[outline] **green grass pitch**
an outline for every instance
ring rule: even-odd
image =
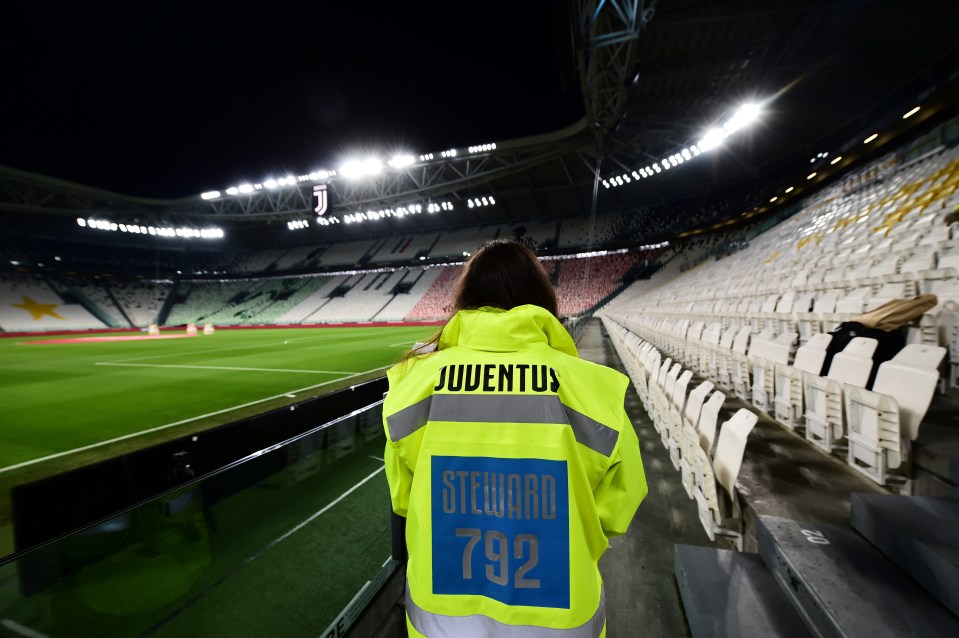
[[[0,557],[11,552],[8,497],[10,487],[125,452],[198,431],[381,375],[414,341],[424,339],[437,330],[435,326],[383,327],[218,330],[214,335],[151,340],[67,343],[30,343],[71,337],[0,338],[0,405],[4,406],[0,426]]]

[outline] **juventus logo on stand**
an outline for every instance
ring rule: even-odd
[[[317,204],[314,209],[317,215],[321,216],[324,215],[328,208],[327,186],[324,184],[317,184],[319,185],[314,185],[313,194],[317,199]]]

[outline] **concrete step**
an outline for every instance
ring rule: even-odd
[[[675,573],[687,619],[693,638],[753,637],[806,638],[810,635],[758,555],[689,545],[676,544],[675,549]]]
[[[940,604],[864,539],[851,530],[825,525],[812,524],[774,517],[761,517],[758,523],[758,543],[761,557],[789,597],[811,631],[817,636],[858,638],[959,636],[959,619]]]
[[[854,528],[891,560],[955,614],[959,615],[959,529],[959,502],[949,499],[854,493],[851,499],[851,521]]]

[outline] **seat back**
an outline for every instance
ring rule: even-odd
[[[855,337],[846,346],[843,351],[834,356],[828,373],[827,378],[860,387],[865,387],[873,367],[872,357],[878,344],[878,340],[864,337]]]
[[[785,332],[778,335],[771,341],[767,345],[764,357],[774,363],[788,364],[790,355],[793,347],[798,339],[798,334],[794,332],[787,333]]]
[[[664,386],[669,369],[672,364],[672,358],[666,358],[663,362],[659,369],[657,373],[656,381],[657,385],[661,388]]]
[[[682,368],[681,364],[677,362],[672,367],[667,374],[664,387],[664,392],[667,399],[671,399],[673,394],[676,382]]]
[[[825,333],[820,333],[812,336],[809,341],[798,349],[795,358],[793,367],[803,371],[812,373],[818,375],[821,373],[825,359],[827,355],[827,349],[832,339],[832,335]]]
[[[942,347],[918,344],[908,344],[894,358],[880,365],[873,387],[874,392],[891,396],[896,399],[899,406],[900,428],[902,435],[910,440],[915,440],[918,435],[919,425],[929,407],[939,379],[938,369],[948,350]]]
[[[755,357],[767,357],[768,346],[774,339],[775,332],[772,328],[767,328],[756,335],[752,337],[750,345],[747,352],[747,356],[751,359]]]
[[[707,396],[714,386],[713,382],[706,380],[690,392],[684,414],[685,421],[695,428],[697,428],[702,408]]]
[[[736,334],[732,346],[732,351],[745,354],[747,350],[749,341],[751,334],[751,328],[747,325],[743,325]]]
[[[700,435],[700,446],[707,454],[711,451],[715,438],[718,421],[719,412],[725,400],[725,396],[722,392],[716,391],[703,406],[700,413],[698,428]]]
[[[719,343],[719,348],[723,350],[730,350],[732,346],[733,340],[736,335],[736,328],[730,327],[723,332],[720,338]]]
[[[714,471],[717,480],[726,490],[731,497],[734,493],[735,485],[741,465],[748,436],[758,421],[758,416],[742,407],[727,421],[722,426],[713,463]]]
[[[813,312],[819,315],[828,314],[833,314],[836,310],[836,305],[838,301],[838,292],[834,290],[828,290],[817,297],[813,307]]]
[[[693,372],[690,370],[685,370],[676,381],[672,397],[672,402],[681,415],[685,406],[687,399],[687,391],[689,382],[693,376]]]
[[[793,307],[795,295],[795,291],[789,290],[779,299],[774,312],[786,314],[793,312]]]

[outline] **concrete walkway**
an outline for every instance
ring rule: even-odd
[[[641,636],[681,637],[690,635],[683,612],[674,576],[674,544],[679,543],[717,547],[706,536],[699,521],[695,504],[687,495],[660,439],[642,405],[636,392],[631,388],[626,397],[626,409],[638,434],[650,492],[640,507],[627,533],[612,540],[600,564],[606,587],[608,613],[607,634],[609,638],[627,638]],[[620,361],[599,320],[593,319],[578,342],[579,353],[582,358],[625,372]]]

